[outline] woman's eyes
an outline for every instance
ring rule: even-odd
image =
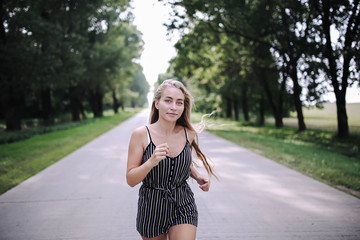
[[[167,99],[163,100],[167,103],[171,103],[173,101],[171,100]],[[183,102],[179,101],[180,102],[176,102],[177,105],[183,105]]]

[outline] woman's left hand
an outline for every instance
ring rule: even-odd
[[[198,183],[200,188],[204,191],[207,192],[205,191],[209,191],[210,185],[210,179],[202,176],[200,176],[197,180]]]

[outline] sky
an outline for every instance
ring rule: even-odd
[[[176,34],[170,37],[167,34],[166,28],[163,24],[168,20],[171,9],[170,6],[166,5],[155,0],[132,0],[133,12],[135,16],[134,23],[142,34],[142,36],[144,43],[144,49],[140,61],[143,68],[143,72],[147,80],[151,86],[156,82],[159,74],[165,73],[169,65],[169,60],[176,55],[174,45],[179,38]],[[347,103],[360,102],[360,90],[355,84],[352,88],[348,88],[346,98]],[[325,95],[325,100],[332,102],[335,102],[335,96],[332,92]]]
[[[139,63],[142,65],[144,74],[150,85],[153,85],[157,80],[159,74],[165,73],[169,65],[169,60],[176,55],[174,45],[178,39],[176,36],[168,37],[166,28],[163,24],[168,20],[171,9],[170,7],[158,2],[158,0],[132,0],[132,6],[134,7],[133,12],[135,16],[134,23],[142,34],[142,37],[145,44],[143,52]]]

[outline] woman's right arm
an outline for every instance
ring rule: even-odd
[[[128,154],[127,169],[126,176],[127,182],[129,186],[133,187],[140,183],[146,176],[151,170],[154,167],[163,159],[165,158],[168,153],[168,149],[167,144],[162,144],[157,147],[154,152],[152,156],[143,164],[141,164],[144,151],[145,147],[144,139],[147,139],[146,132],[145,128],[137,128],[132,134],[129,145]]]
[[[138,128],[133,131],[130,141],[128,152],[127,171],[126,176],[127,182],[129,186],[134,187],[143,180],[150,171],[152,167],[148,161],[143,164],[141,164],[142,159],[144,151],[144,139],[146,139],[143,128]]]

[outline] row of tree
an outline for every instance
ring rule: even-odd
[[[359,0],[263,0],[259,1],[237,0],[173,0],[168,2],[173,6],[172,20],[168,23],[168,31],[181,30],[182,36],[176,45],[178,53],[171,63],[167,76],[173,76],[185,82],[196,90],[194,95],[199,97],[197,104],[198,109],[208,111],[218,108],[225,109],[226,116],[231,117],[233,113],[237,119],[241,108],[245,120],[249,121],[251,114],[256,114],[260,124],[264,124],[266,111],[273,114],[277,128],[283,126],[283,117],[291,110],[295,110],[297,114],[299,131],[305,130],[306,126],[302,110],[303,104],[318,104],[322,102],[322,96],[332,88],[336,96],[338,129],[338,136],[344,138],[350,136],[346,108],[346,91],[349,86],[359,81],[360,65],[360,11]]]
[[[7,130],[21,129],[21,120],[25,118],[41,118],[44,124],[52,124],[56,115],[71,112],[72,120],[77,121],[85,116],[85,111],[89,109],[93,112],[94,117],[102,117],[103,109],[106,104],[117,112],[118,108],[126,105],[141,106],[146,102],[146,97],[149,87],[143,74],[141,66],[135,62],[140,56],[143,46],[140,33],[132,23],[133,19],[128,0],[94,0],[90,1],[82,0],[36,0],[32,1],[20,0],[6,0],[0,2],[0,103],[0,118],[5,120]]]

